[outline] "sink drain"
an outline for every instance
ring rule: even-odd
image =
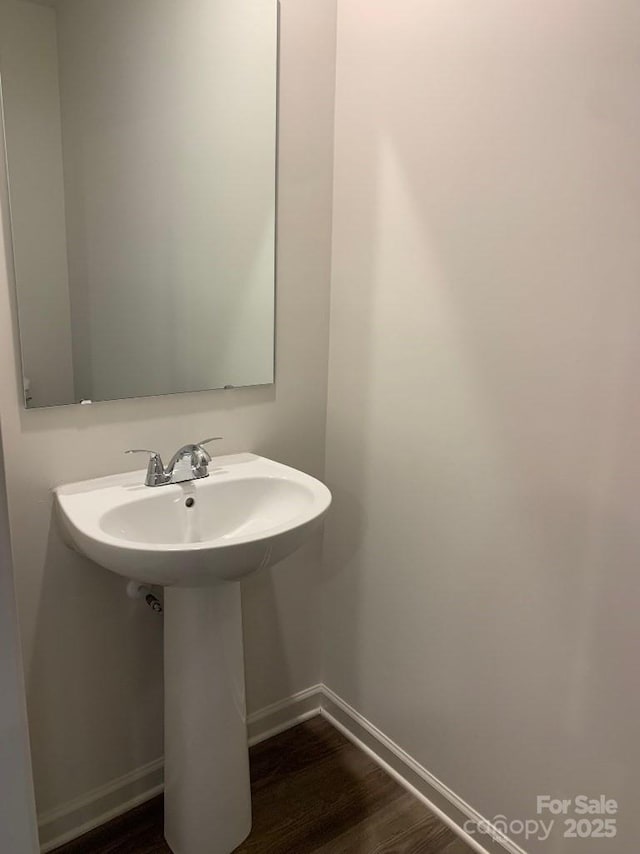
[[[190,497],[185,500],[185,505],[188,509],[189,508],[193,507],[195,503],[195,499],[192,497]]]

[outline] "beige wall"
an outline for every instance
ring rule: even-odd
[[[218,433],[226,437],[218,450],[223,453],[249,448],[317,475],[323,475],[328,325],[335,4],[318,0],[283,0],[282,21],[277,350],[277,384],[272,387],[138,400],[24,412],[19,399],[15,330],[11,320],[5,263],[0,266],[0,410],[3,426],[13,544],[24,650],[38,811],[50,810],[160,756],[162,745],[161,620],[125,596],[122,582],[65,549],[59,540],[51,514],[51,490],[56,484],[139,466],[139,461],[122,457],[124,448],[151,445],[168,454],[184,441]],[[319,540],[271,572],[255,576],[244,588],[248,698],[253,711],[318,681],[320,674],[318,628]]]
[[[484,816],[535,817],[536,795],[606,794],[620,802],[619,837],[612,842],[554,840],[531,850],[630,853],[640,837],[638,766],[640,539],[640,286],[640,7],[635,0],[578,0],[469,3],[462,0],[339,0],[333,262],[327,477],[336,498],[326,537],[326,682]]]

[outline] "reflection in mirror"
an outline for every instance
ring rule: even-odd
[[[42,406],[273,382],[277,29],[276,0],[0,0],[0,56],[18,313],[27,406]]]

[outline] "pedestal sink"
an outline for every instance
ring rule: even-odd
[[[246,725],[242,628],[239,579],[258,569],[274,564],[296,550],[325,516],[331,501],[330,491],[320,482],[292,468],[249,453],[214,458],[209,478],[153,488],[144,486],[144,472],[128,473],[62,486],[55,490],[59,516],[67,543],[99,565],[125,577],[165,587],[165,837],[174,854],[229,854],[249,834],[252,822]]]

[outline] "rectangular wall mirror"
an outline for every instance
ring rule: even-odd
[[[26,405],[34,407],[270,383],[274,380],[275,212],[277,60],[277,0],[0,0],[0,64],[18,314]]]

